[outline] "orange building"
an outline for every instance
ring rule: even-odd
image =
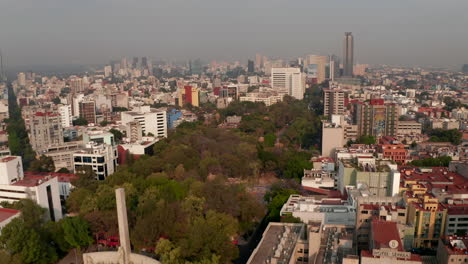
[[[380,144],[378,146],[378,152],[382,154],[384,159],[390,159],[400,164],[405,164],[407,159],[408,152],[405,148],[405,145],[400,143],[396,141],[396,139],[392,137],[384,136],[379,141]]]

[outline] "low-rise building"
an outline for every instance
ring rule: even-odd
[[[312,197],[297,195],[291,195],[288,200],[283,206],[280,212],[280,217],[285,217],[292,216],[298,218],[304,223],[315,222],[319,222],[325,225],[334,225],[349,226],[354,228],[356,219],[356,212],[355,207],[338,198],[331,198],[317,199]]]
[[[91,167],[96,174],[96,180],[104,180],[106,177],[115,172],[117,165],[117,161],[118,155],[116,147],[111,145],[105,144],[100,144],[93,142],[88,142],[84,148],[78,151],[73,154],[74,162],[74,169],[75,173],[79,171],[84,169],[84,167]]]
[[[62,207],[61,205],[57,177],[49,174],[45,175],[30,174],[24,175],[21,157],[17,156],[8,156],[0,159],[0,202],[8,202],[10,203],[18,201],[22,199],[30,199],[36,202],[40,206],[48,210],[48,215],[52,221],[59,221],[62,217]]]
[[[406,251],[405,250],[402,243],[397,225],[397,223],[393,221],[388,221],[375,219],[371,223],[369,242],[370,246],[369,250],[361,250],[361,264],[377,264],[381,263],[383,264],[387,263],[404,264],[423,264],[422,260],[420,256]]]
[[[463,264],[468,262],[468,235],[463,236],[450,236],[442,237],[439,241],[437,249],[437,263],[442,264]]]

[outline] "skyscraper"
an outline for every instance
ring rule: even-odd
[[[354,42],[353,37],[351,32],[345,32],[345,35],[343,43],[343,76],[349,76],[347,77],[353,76],[353,69],[354,49]]]
[[[254,68],[254,61],[250,60],[248,60],[248,66],[247,64],[248,72],[249,73],[253,73],[255,69]]]

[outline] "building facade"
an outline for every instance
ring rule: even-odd
[[[47,112],[38,112],[28,117],[25,121],[26,127],[28,131],[31,145],[36,152],[40,153],[46,150],[49,146],[57,144],[63,144],[64,140],[63,135],[62,125],[60,116],[58,114]]]

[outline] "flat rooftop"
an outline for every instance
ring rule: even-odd
[[[4,208],[0,208],[0,223],[20,213],[20,211],[19,210]]]
[[[262,239],[250,258],[248,262],[249,264],[265,263],[271,259],[274,258],[278,259],[278,263],[289,263],[289,259],[291,258],[295,245],[305,225],[301,224],[275,223],[270,223],[264,233]]]

